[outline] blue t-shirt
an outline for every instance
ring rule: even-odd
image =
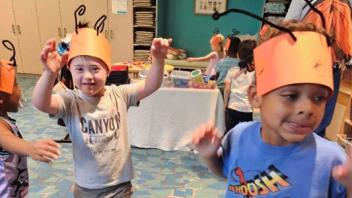
[[[256,197],[315,198],[334,197],[332,198],[346,197],[346,190],[342,185],[332,178],[332,168],[346,160],[346,156],[344,151],[340,146],[335,143],[322,138],[313,133],[307,137],[304,141],[286,146],[275,146],[267,144],[262,140],[260,130],[262,125],[257,121],[253,121],[239,124],[228,133],[223,140],[223,173],[227,178],[226,197]]]
[[[216,71],[220,73],[219,74],[217,81],[217,86],[223,88],[224,86],[224,81],[226,76],[229,69],[236,66],[238,67],[238,64],[239,60],[235,58],[229,57],[225,57],[218,62],[216,66]]]

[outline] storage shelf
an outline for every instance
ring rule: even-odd
[[[291,2],[291,0],[266,0],[264,7],[264,12],[263,17],[268,20],[274,23],[278,22],[279,21],[285,17]],[[280,6],[274,6],[274,7],[268,5],[273,4],[277,5],[278,4]],[[278,10],[275,9],[275,7],[277,8],[278,7],[282,9],[280,9]],[[283,10],[282,8],[284,8]]]
[[[290,4],[291,1],[289,0],[267,0],[266,3],[281,3]]]
[[[149,0],[149,2],[142,1],[138,3],[149,3],[144,6],[140,4],[134,2],[133,7],[133,18],[134,16],[133,22],[134,40],[133,46],[134,56],[134,60],[147,61],[149,56],[149,52],[153,38],[156,36],[156,27],[157,7],[157,0]],[[150,6],[146,6],[149,4]]]
[[[152,45],[150,44],[135,44],[137,43],[134,44],[132,45],[137,47],[138,46],[145,46],[150,47]]]
[[[348,140],[346,135],[342,134],[337,134],[337,143],[341,145],[342,146],[347,149],[347,148],[351,148],[352,144],[352,142],[349,140]]]
[[[145,26],[137,25],[132,26],[135,28],[147,28],[154,29],[157,27],[153,26]]]
[[[156,6],[133,6],[133,8],[138,8],[136,9],[141,8],[145,8],[156,9]]]

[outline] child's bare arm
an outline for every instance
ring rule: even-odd
[[[161,85],[163,77],[164,71],[164,62],[171,39],[155,38],[152,43],[151,50],[152,61],[152,65],[150,69],[149,70],[145,83],[142,83],[138,85],[138,100],[140,100],[146,97],[151,94],[158,89]]]
[[[221,142],[221,136],[218,130],[214,128],[214,124],[205,124],[200,127],[193,133],[192,142],[192,143],[201,156],[203,160],[207,165],[211,171],[215,174],[220,177],[225,177],[222,171],[223,165],[222,161],[218,155],[217,152],[220,146]]]
[[[186,60],[190,62],[194,62],[198,61],[200,62],[209,61],[214,55],[215,57],[215,52],[212,52],[207,55],[202,57],[190,57],[186,59]]]
[[[231,87],[231,81],[229,80],[225,80],[224,95],[224,103],[225,109],[228,105],[229,99]]]
[[[68,55],[64,54],[62,57],[57,53],[56,48],[56,41],[53,39],[48,40],[41,53],[41,60],[44,66],[44,70],[41,76],[35,86],[32,97],[32,103],[35,107],[41,111],[54,115],[58,114],[58,103],[55,97],[52,96],[52,91],[54,84],[59,72],[62,67],[67,61]]]
[[[61,146],[52,140],[39,140],[35,142],[27,141],[16,136],[11,132],[9,127],[4,121],[0,121],[0,147],[1,147],[10,152],[13,153],[25,156],[29,156],[33,159],[38,161],[47,162],[47,163],[57,159],[60,154],[59,149]]]

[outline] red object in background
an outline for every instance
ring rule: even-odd
[[[107,85],[114,84],[116,85],[127,84],[130,82],[128,74],[128,69],[129,63],[125,62],[121,62],[123,63],[115,63],[115,64],[111,66],[111,70],[110,74],[107,79],[106,83]]]
[[[120,63],[122,64],[118,64],[112,65],[111,70],[112,71],[124,71],[128,70],[128,63]]]

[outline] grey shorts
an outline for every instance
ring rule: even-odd
[[[130,181],[128,182],[122,183],[117,185],[101,189],[89,189],[78,186],[80,185],[75,184],[74,187],[74,197],[77,198],[130,198],[132,195],[132,185]]]

